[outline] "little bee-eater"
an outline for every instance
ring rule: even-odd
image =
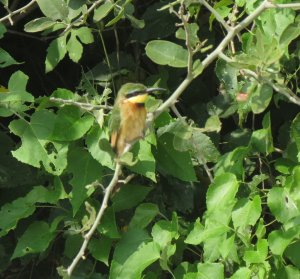
[[[159,88],[146,88],[143,84],[135,83],[127,83],[122,86],[119,90],[111,116],[109,125],[111,133],[111,145],[116,152],[117,156],[121,156],[124,152],[126,145],[132,143],[136,140],[143,137],[145,128],[147,112],[145,107],[145,103],[148,97],[148,94],[155,91],[161,91],[165,89]]]

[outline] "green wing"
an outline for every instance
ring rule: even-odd
[[[116,106],[114,106],[114,107],[111,114],[108,125],[111,133],[116,132],[119,130],[121,119],[120,113],[120,109]]]

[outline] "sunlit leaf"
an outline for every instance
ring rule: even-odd
[[[161,40],[153,40],[148,43],[145,49],[146,51],[147,56],[154,62],[160,65],[169,65],[169,66],[178,68],[187,67],[187,62],[188,54],[187,50],[183,48],[183,47],[172,42]]]
[[[52,1],[44,0],[37,0],[37,2],[40,8],[44,15],[54,20],[58,20],[58,19],[62,20],[66,20],[66,19],[68,15],[68,9],[65,1],[63,0],[50,0]]]

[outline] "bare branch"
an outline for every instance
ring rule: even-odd
[[[53,102],[56,102],[61,103],[64,105],[73,105],[81,108],[82,109],[90,111],[91,110],[97,110],[101,109],[112,110],[113,107],[112,106],[104,105],[95,105],[88,103],[79,102],[68,99],[64,99],[52,97],[50,97],[49,100]]]
[[[2,22],[6,20],[9,20],[12,26],[13,24],[12,17],[17,14],[21,13],[25,13],[27,9],[31,7],[32,5],[36,4],[36,0],[33,0],[31,1],[26,5],[14,11],[10,12],[9,13],[9,14],[1,18],[0,17],[0,22]]]
[[[71,264],[67,269],[67,272],[69,276],[71,276],[74,269],[82,257],[83,259],[84,257],[85,251],[91,238],[99,224],[108,205],[108,201],[112,191],[118,182],[120,173],[121,173],[121,166],[117,161],[115,170],[114,175],[108,186],[105,190],[105,194],[100,208],[93,225],[86,235],[84,235],[84,241],[78,253],[74,259],[73,260]]]
[[[285,8],[289,8],[297,10],[300,9],[300,3],[294,3],[278,4],[270,2],[269,2],[267,3],[266,4],[266,8],[278,8],[282,9]]]

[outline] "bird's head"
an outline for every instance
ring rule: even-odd
[[[166,89],[160,88],[148,88],[142,84],[136,83],[125,83],[120,89],[118,95],[123,98],[132,103],[139,104],[143,104],[147,101],[148,95],[156,91],[163,91]]]

